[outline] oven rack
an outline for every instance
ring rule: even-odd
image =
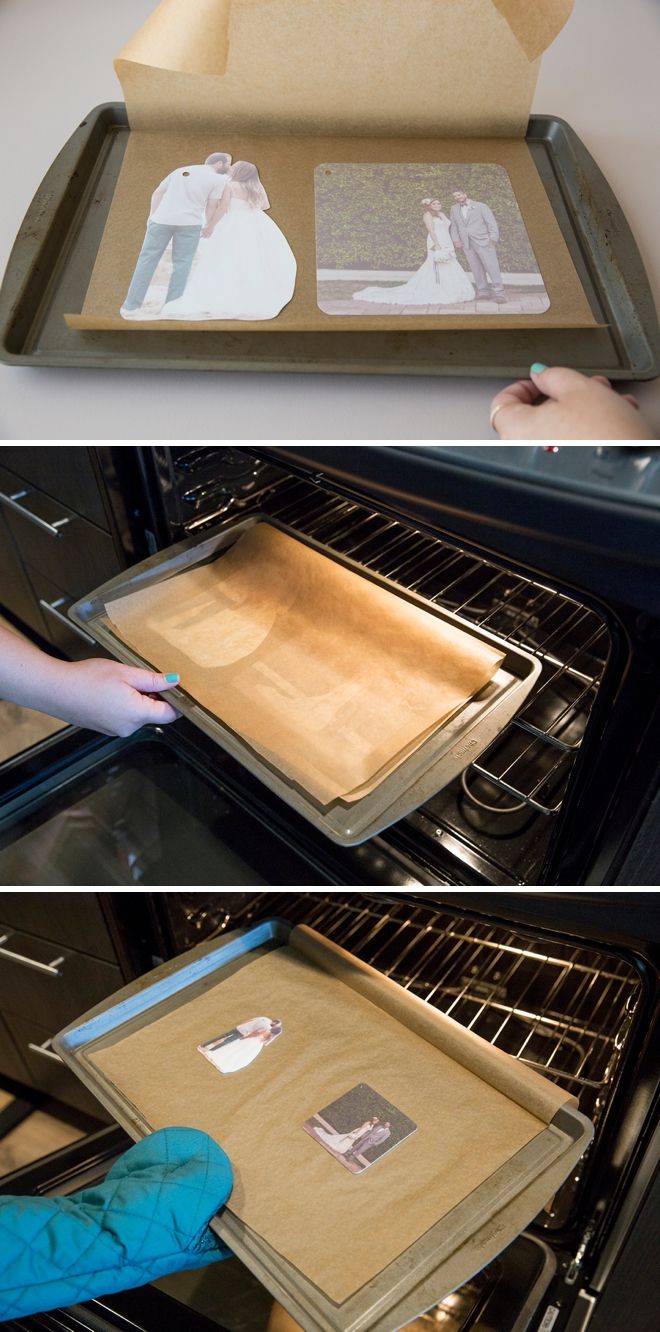
[[[266,917],[280,916],[294,924],[304,923],[334,941],[484,1039],[558,1083],[579,1101],[580,1110],[598,1126],[612,1097],[642,991],[641,977],[628,961],[587,946],[541,939],[504,925],[459,916],[423,903],[399,902],[359,894],[317,893],[294,894],[285,891],[258,894],[236,893],[205,898],[201,905],[191,897],[184,903],[189,931],[207,939]],[[581,1165],[555,1198],[545,1224],[554,1228],[563,1224],[580,1177]]]
[[[284,477],[247,501],[302,534],[442,606],[540,658],[543,670],[527,704],[472,768],[486,786],[485,802],[501,799],[500,792],[547,818],[559,811],[606,664],[610,639],[605,625],[594,611],[539,581],[510,572],[459,547],[320,488],[312,482]],[[511,805],[501,802],[502,813],[509,812]]]

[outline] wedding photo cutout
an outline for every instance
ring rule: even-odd
[[[496,164],[325,164],[318,167],[315,174],[318,307],[330,315],[380,316],[427,315],[538,315],[549,309],[550,301],[506,168]]]
[[[306,1133],[311,1137],[352,1174],[361,1173],[400,1144],[416,1130],[417,1124],[366,1084],[359,1084],[308,1119],[303,1126]]]
[[[296,282],[296,260],[286,238],[267,212],[271,205],[255,164],[245,161],[232,162],[231,153],[216,150],[201,162],[178,166],[163,179],[154,181],[144,239],[119,313],[126,321],[151,320],[271,320],[291,301]]]
[[[197,1046],[198,1051],[222,1073],[227,1074],[239,1071],[253,1062],[284,1030],[281,1020],[262,1016],[253,1018],[239,1024],[234,1028]]]

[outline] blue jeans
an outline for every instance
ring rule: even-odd
[[[142,305],[158,264],[168,245],[172,240],[172,272],[166,298],[167,302],[177,299],[184,292],[201,234],[201,225],[190,225],[180,226],[150,222],[147,226],[146,234],[123,307],[133,311]]]

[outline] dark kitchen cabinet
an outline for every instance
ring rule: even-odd
[[[68,606],[93,588],[115,576],[122,564],[110,529],[103,486],[87,448],[51,446],[25,447],[0,447],[0,614],[3,606],[29,630],[33,630],[68,658],[103,654],[66,624]]]
[[[0,1007],[5,1014],[14,1014],[52,1025],[52,1035],[72,1018],[122,986],[122,976],[118,967],[72,949],[65,944],[57,943],[18,931],[3,923],[0,927]],[[48,910],[47,900],[43,909]]]
[[[105,1121],[110,1123],[110,1116],[91,1093],[87,1090],[52,1049],[50,1043],[54,1033],[42,1025],[16,1017],[12,1017],[6,1020],[16,1048],[26,1068],[26,1079],[32,1086],[45,1094]]]
[[[116,962],[114,946],[97,895],[93,893],[70,893],[0,892],[0,918],[7,926],[75,949],[112,963]]]
[[[4,1019],[0,1015],[0,1076],[4,1076],[20,1083],[29,1082],[30,1076],[26,1065],[21,1058]]]
[[[126,978],[96,893],[6,893],[0,895],[0,1077],[23,1083],[75,1107],[107,1120],[105,1113],[50,1047],[51,1038],[63,1027],[104,998],[121,988]]]
[[[4,607],[29,627],[45,638],[46,631],[40,609],[27,576],[21,563],[3,514],[0,507],[0,614]]]
[[[108,653],[68,619],[68,610],[77,598],[65,592],[45,575],[26,566],[26,571],[34,597],[38,604],[45,626],[49,641],[62,652],[65,657],[75,660],[97,656],[108,656]]]
[[[23,495],[15,477],[0,465],[0,490],[5,496],[14,497],[11,505],[5,504],[5,520],[23,562],[51,577],[65,591],[75,597],[112,577],[119,567],[111,536],[94,525],[61,502],[38,490],[27,488]]]
[[[109,526],[105,505],[88,447],[50,445],[46,446],[2,446],[1,461],[20,481],[45,493],[108,532]]]

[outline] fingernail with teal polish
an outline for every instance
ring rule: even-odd
[[[538,362],[532,364],[530,368],[532,373],[541,373],[548,368],[545,364]]]
[[[166,682],[170,684],[177,684],[180,678],[178,673],[166,673],[165,678]]]

